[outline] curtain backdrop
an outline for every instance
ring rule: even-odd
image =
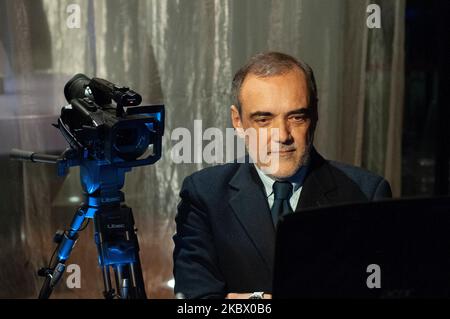
[[[73,168],[66,177],[57,177],[53,165],[22,164],[8,160],[8,151],[14,147],[58,154],[66,144],[56,129],[51,127],[64,104],[63,86],[70,77],[77,73],[106,78],[113,82],[130,86],[142,94],[145,102],[152,103],[164,102],[167,114],[163,158],[153,166],[136,168],[127,175],[124,189],[127,204],[133,208],[141,247],[141,258],[148,296],[152,298],[172,298],[172,239],[178,194],[183,178],[207,164],[175,164],[170,157],[170,149],[176,143],[169,138],[173,128],[184,127],[192,130],[194,120],[203,119],[203,128],[216,127],[222,130],[231,126],[229,118],[231,80],[234,73],[251,55],[261,51],[278,50],[303,59],[314,68],[319,91],[319,122],[314,144],[325,157],[361,166],[385,176],[392,184],[395,196],[400,194],[402,109],[403,105],[403,41],[405,0],[392,1],[388,0],[369,1],[381,5],[381,29],[369,29],[366,25],[367,0],[284,0],[247,0],[243,1],[207,0],[161,0],[155,1],[133,0],[0,0],[0,152],[1,242],[0,297],[36,297],[43,279],[36,276],[36,270],[47,263],[55,246],[51,242],[54,231],[68,225],[81,197],[78,170]],[[54,293],[55,298],[71,297],[100,298],[103,287],[90,226],[82,233],[69,261],[81,266],[81,289],[68,289],[64,278]],[[71,29],[66,25],[68,4],[80,5],[81,28]]]

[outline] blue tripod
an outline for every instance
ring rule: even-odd
[[[103,294],[106,299],[118,298],[123,299],[145,299],[146,295],[139,255],[139,246],[132,211],[133,210],[124,204],[124,194],[119,190],[124,186],[125,173],[132,169],[117,167],[92,160],[81,161],[74,157],[74,153],[69,149],[60,156],[41,154],[19,150],[12,150],[11,157],[15,159],[58,164],[58,175],[65,175],[70,166],[80,166],[80,177],[83,190],[85,194],[84,201],[77,210],[74,216],[69,229],[65,231],[58,231],[53,239],[57,244],[56,257],[48,267],[40,269],[38,275],[46,277],[39,295],[39,299],[48,299],[64,273],[66,268],[65,264],[78,238],[78,234],[87,220],[93,219],[95,231],[94,236],[98,253],[98,261],[102,271],[105,290]],[[113,270],[116,287],[114,290],[111,279],[111,269]]]

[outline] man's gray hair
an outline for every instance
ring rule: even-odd
[[[253,74],[259,77],[269,77],[283,74],[297,67],[305,74],[308,91],[308,106],[311,110],[311,120],[314,131],[318,118],[317,104],[318,104],[317,88],[313,72],[310,66],[304,62],[284,53],[276,52],[266,52],[257,54],[250,58],[248,62],[243,67],[238,70],[234,76],[232,84],[232,90],[233,102],[241,114],[242,105],[240,99],[240,93],[241,87],[245,79],[248,74]]]

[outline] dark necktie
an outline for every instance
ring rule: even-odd
[[[273,184],[274,200],[273,207],[272,205],[271,212],[274,226],[276,227],[280,217],[293,212],[291,207],[289,201],[292,195],[293,187],[290,182],[278,182],[278,181]]]

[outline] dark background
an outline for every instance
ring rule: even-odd
[[[450,126],[449,67],[450,57],[448,20],[450,11],[450,1],[430,1],[410,0],[406,2],[405,55],[405,95],[403,137],[402,180],[402,196],[437,195],[449,195]]]

